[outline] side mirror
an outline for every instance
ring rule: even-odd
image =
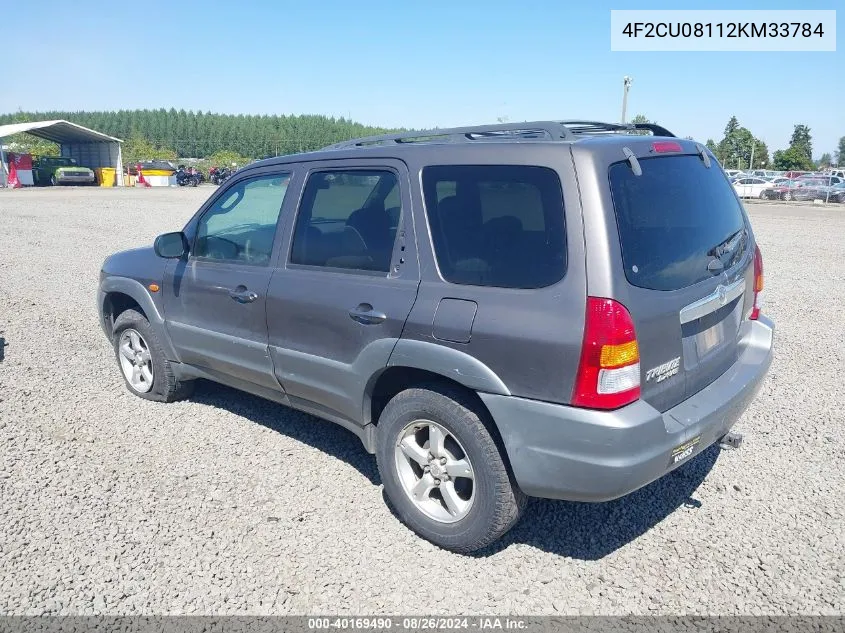
[[[172,232],[160,235],[155,239],[154,246],[154,250],[157,256],[164,258],[180,258],[187,254],[189,247],[186,236],[181,232]]]

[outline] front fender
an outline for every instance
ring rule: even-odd
[[[101,280],[98,292],[98,312],[100,316],[101,326],[109,339],[111,339],[111,325],[108,321],[104,309],[106,298],[109,293],[121,293],[130,297],[140,306],[157,336],[167,359],[170,360],[179,361],[166,327],[163,315],[151,297],[149,292],[140,282],[126,277],[106,276]]]

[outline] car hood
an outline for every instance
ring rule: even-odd
[[[117,252],[108,257],[104,262],[101,268],[101,278],[112,276],[130,278],[145,284],[153,282],[161,283],[168,260],[157,256],[151,246]]]

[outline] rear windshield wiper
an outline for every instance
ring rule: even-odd
[[[724,240],[713,247],[707,252],[707,255],[721,259],[721,257],[727,253],[733,252],[737,247],[745,238],[746,228],[742,228],[733,233]]]
[[[744,244],[747,236],[747,230],[744,228],[737,231],[715,246],[708,251],[707,255],[713,257],[708,263],[707,270],[714,274],[719,274],[726,268],[730,268],[737,262],[737,258],[741,255],[742,251],[740,247]],[[722,259],[726,254],[730,254],[727,263]]]

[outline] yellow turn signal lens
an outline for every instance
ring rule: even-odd
[[[639,361],[639,355],[637,341],[633,340],[623,344],[615,345],[603,345],[601,350],[600,359],[600,366],[604,368],[609,368],[625,366],[635,363]]]
[[[148,285],[149,290],[152,292],[158,292],[160,288],[158,284],[152,283]]]
[[[758,293],[763,291],[764,287],[764,280],[763,275],[764,274],[760,273],[755,276],[755,283],[754,292]]]

